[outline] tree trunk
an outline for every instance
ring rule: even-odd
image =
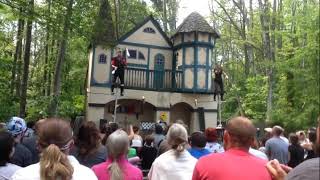
[[[115,18],[115,28],[116,40],[120,39],[119,38],[119,14],[118,9],[119,11],[118,6],[117,0],[114,0],[114,4]]]
[[[11,87],[10,91],[12,95],[13,95],[15,87],[16,87],[16,95],[19,95],[19,88],[18,88],[17,87],[17,82],[19,83],[19,86],[20,88],[20,82],[21,81],[17,81],[17,75],[21,73],[21,61],[22,47],[22,43],[24,24],[24,20],[21,18],[19,18],[18,22],[17,39],[15,52],[14,57],[13,65],[12,70],[11,83]]]
[[[167,15],[167,10],[166,6],[167,2],[166,1],[168,0],[163,0],[163,24],[164,30],[167,34],[168,33],[168,29],[167,24],[168,24]]]
[[[61,88],[61,82],[62,70],[65,58],[66,49],[68,37],[68,33],[70,28],[70,22],[72,14],[72,10],[73,0],[69,0],[66,12],[64,25],[63,29],[63,33],[60,40],[60,44],[58,58],[56,64],[54,77],[53,92],[53,98],[50,110],[50,114],[56,116],[57,114],[58,105],[60,96]]]
[[[30,16],[27,21],[26,39],[25,48],[24,60],[23,73],[23,77],[21,85],[21,89],[20,106],[20,111],[19,116],[23,118],[26,117],[26,106],[28,81],[29,67],[30,59],[30,55],[32,36],[32,19]],[[28,11],[28,15],[32,16],[33,12],[34,4],[34,0],[30,0],[29,2]]]
[[[262,4],[262,0],[258,0],[259,4],[260,12],[260,19],[262,31],[263,49],[264,58],[266,58],[269,62],[273,62],[273,57],[271,47],[271,43],[269,31],[270,31],[269,25],[270,21],[269,12],[268,0],[265,0]],[[270,121],[271,119],[272,106],[273,88],[273,67],[272,69],[273,64],[272,63],[271,67],[267,68],[266,71],[268,78],[268,89],[267,102],[267,106],[266,121]]]
[[[43,77],[44,81],[43,92],[43,96],[46,96],[47,94],[48,88],[48,77],[49,63],[49,48],[50,34],[50,30],[49,23],[46,28],[46,35],[45,50],[45,54],[44,71]],[[48,6],[48,11],[47,9],[48,14],[50,14],[51,8],[51,0],[47,0]],[[49,72],[50,74],[50,71]]]

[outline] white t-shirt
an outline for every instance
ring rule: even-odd
[[[18,170],[22,168],[21,167],[10,163],[7,163],[6,166],[0,166],[0,180],[11,180],[12,175]]]
[[[224,149],[219,143],[215,142],[208,142],[207,141],[206,146],[205,148],[211,152],[214,153],[220,153],[224,152]]]
[[[249,152],[251,154],[257,157],[268,161],[268,158],[266,154],[258,150],[254,149],[250,147]]]
[[[175,150],[170,149],[170,150],[162,154],[157,158],[155,160],[153,163],[148,175],[149,180],[170,180],[168,179],[177,180],[191,180],[194,168],[197,161],[187,150],[185,150],[178,156],[176,156],[176,154]]]
[[[139,135],[137,135],[135,134],[132,140],[131,148],[132,147],[142,147],[143,146],[142,143],[143,140],[141,136]]]
[[[76,158],[72,156],[68,156],[68,158],[70,162],[74,169],[72,180],[97,180],[97,178],[93,171],[90,169],[80,164],[79,163],[76,159]],[[12,177],[12,180],[40,180],[40,163],[36,163],[36,164],[31,165],[21,169],[17,171],[16,172]]]

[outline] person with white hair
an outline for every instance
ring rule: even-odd
[[[169,129],[167,135],[167,141],[170,146],[170,150],[160,155],[153,163],[148,175],[149,180],[165,180],[169,179],[180,180],[191,180],[192,176],[193,170],[197,161],[186,149],[186,145],[188,144],[188,137],[186,128],[183,125],[175,123]]]
[[[128,134],[124,131],[119,129],[109,135],[106,144],[108,157],[106,161],[100,164],[93,166],[92,169],[98,178],[100,180],[142,180],[143,176],[141,170],[129,163],[126,157],[129,149],[129,139]]]

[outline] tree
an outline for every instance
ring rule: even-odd
[[[93,41],[92,41],[94,45],[101,45],[105,47],[114,47],[116,43],[116,39],[114,38],[115,34],[113,20],[112,22],[111,8],[109,3],[108,0],[100,0],[100,4],[99,13],[96,19],[95,24],[93,30],[94,31],[93,36]],[[101,28],[104,27],[106,28]]]
[[[72,14],[72,12],[73,0],[69,0],[68,3],[66,11],[64,23],[63,32],[62,36],[60,38],[60,45],[59,49],[58,58],[56,64],[54,76],[53,92],[53,96],[52,105],[50,110],[50,114],[55,116],[57,115],[57,111],[61,90],[61,82],[62,70],[65,58],[66,48],[67,46],[68,36],[70,28],[70,22]]]
[[[26,115],[26,109],[27,97],[28,77],[29,72],[30,56],[31,45],[32,37],[32,17],[34,5],[34,0],[29,0],[28,11],[29,16],[30,16],[27,21],[26,39],[25,46],[24,62],[23,71],[23,77],[21,85],[21,89],[20,106],[20,114],[19,112],[20,117],[25,117]]]

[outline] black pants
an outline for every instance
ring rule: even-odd
[[[217,80],[214,80],[214,101],[216,98],[217,93],[219,96],[219,93],[222,101],[223,99],[224,91],[224,87],[222,79],[221,81]]]
[[[124,69],[122,68],[120,68],[116,70],[115,73],[112,78],[112,82],[111,91],[114,92],[114,89],[118,76],[120,80],[121,85],[120,83],[121,94],[123,94],[124,88]]]

